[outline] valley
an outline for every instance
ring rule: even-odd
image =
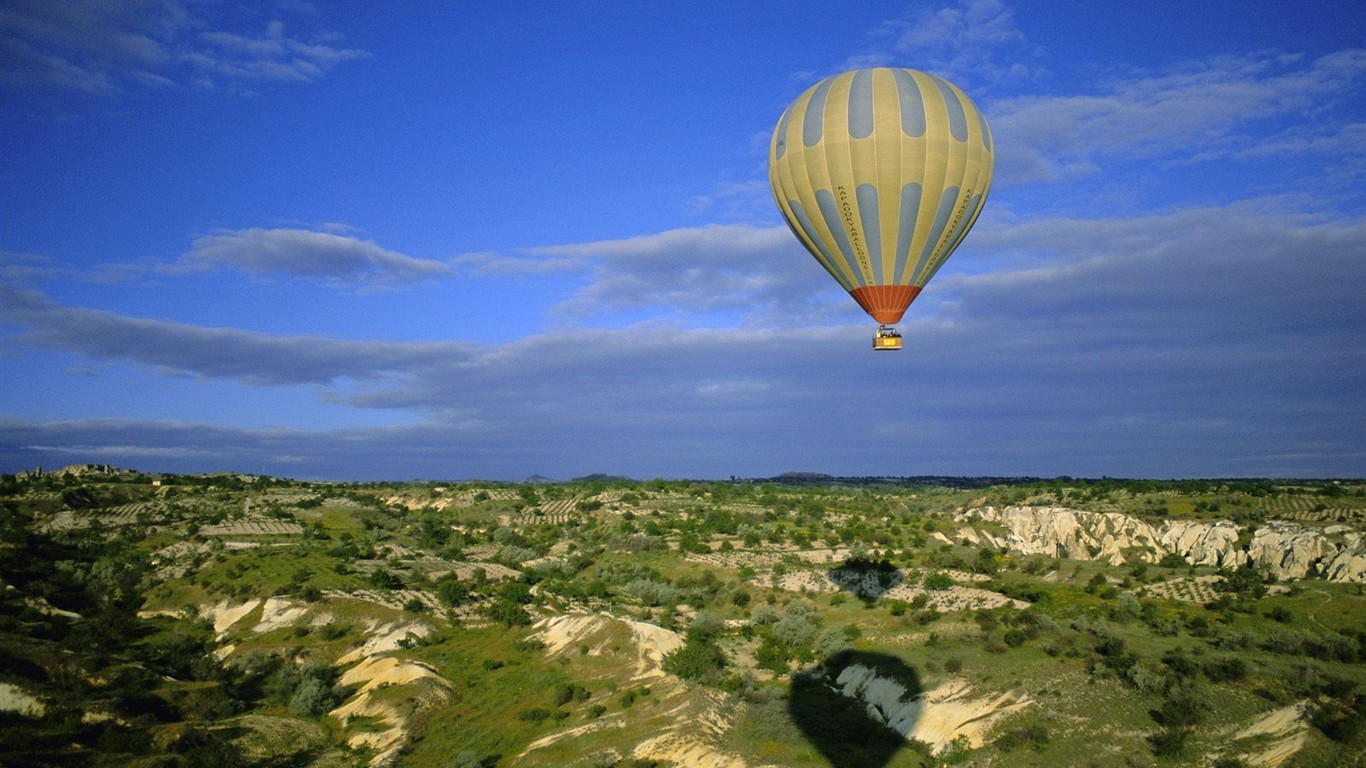
[[[1331,481],[1171,481],[781,477],[717,482],[591,477],[569,482],[325,483],[239,475],[175,476],[79,467],[4,477],[0,490],[0,752],[5,766],[538,766],[759,768],[763,766],[1352,766],[1366,760],[1366,485]]]

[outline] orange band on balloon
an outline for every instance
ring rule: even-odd
[[[873,285],[855,289],[849,292],[860,306],[880,324],[889,325],[899,322],[907,308],[921,291],[921,286],[885,285]]]

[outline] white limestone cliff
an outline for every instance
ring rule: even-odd
[[[1168,554],[1177,554],[1193,565],[1234,568],[1253,563],[1282,581],[1318,575],[1330,581],[1366,582],[1366,537],[1344,526],[1319,528],[1286,521],[1272,521],[1250,532],[1228,520],[1212,521],[1171,520],[1155,526],[1137,518],[1117,513],[1098,513],[1062,507],[988,506],[967,510],[954,518],[963,525],[957,532],[958,538],[976,544],[1007,548],[1015,552],[1081,560],[1103,560],[1115,566],[1135,562],[1156,562]],[[973,527],[981,522],[1005,527],[1005,534]]]

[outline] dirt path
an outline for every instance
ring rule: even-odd
[[[1309,619],[1316,625],[1324,629],[1329,629],[1317,618],[1317,613],[1327,605],[1334,599],[1333,595],[1321,589],[1314,588],[1309,590],[1316,594],[1322,595],[1324,599],[1321,603],[1309,612]]]

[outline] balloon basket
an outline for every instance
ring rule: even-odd
[[[888,326],[881,326],[878,330],[873,340],[873,347],[874,351],[896,350],[902,349],[902,337],[896,329]]]

